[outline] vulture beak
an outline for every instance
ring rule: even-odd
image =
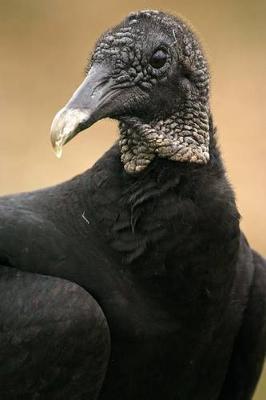
[[[92,66],[87,76],[83,82],[75,92],[67,104],[55,115],[51,128],[51,139],[52,145],[58,158],[60,158],[62,154],[62,147],[81,131],[89,127],[98,120],[108,115],[104,115],[104,106],[110,99],[113,92],[112,87],[114,83],[110,76],[110,72],[107,67],[97,64]]]

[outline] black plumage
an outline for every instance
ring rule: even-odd
[[[105,116],[120,120],[120,140],[91,169],[67,182],[48,189],[0,198],[0,358],[0,399],[104,399],[251,400],[263,364],[266,342],[266,262],[248,244],[239,227],[239,217],[233,192],[227,179],[218,147],[209,106],[209,77],[207,63],[197,40],[188,27],[179,19],[157,11],[143,11],[129,15],[121,24],[104,34],[97,42],[85,81],[69,102],[56,116],[52,128],[52,142],[59,155],[64,144],[82,130]]]

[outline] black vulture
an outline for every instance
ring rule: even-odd
[[[206,58],[194,33],[182,20],[162,12],[146,10],[132,13],[98,40],[89,64],[85,80],[53,121],[51,137],[54,148],[59,156],[65,143],[100,119],[108,117],[119,121],[120,140],[86,172],[66,182],[44,190],[2,197],[0,204],[0,400],[33,399],[172,400],[250,400],[262,369],[266,344],[266,264],[264,259],[251,249],[239,227],[239,216],[233,191],[228,181],[218,147],[209,104],[209,72]]]

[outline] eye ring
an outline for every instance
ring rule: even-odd
[[[162,68],[165,64],[167,60],[168,56],[166,51],[164,49],[160,48],[153,53],[149,61],[149,63],[153,68],[158,69]]]

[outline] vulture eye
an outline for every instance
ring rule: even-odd
[[[161,49],[159,49],[155,51],[151,57],[149,62],[152,67],[158,69],[162,67],[163,67],[166,62],[167,58],[167,54],[165,50]]]

